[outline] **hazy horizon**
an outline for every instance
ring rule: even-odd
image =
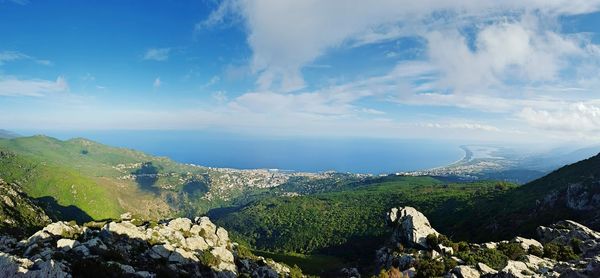
[[[13,0],[0,2],[0,32],[4,36],[0,49],[0,101],[3,105],[0,126],[7,129],[92,130],[218,130],[244,136],[300,137],[323,138],[363,137],[410,140],[418,138],[520,144],[592,144],[600,140],[600,106],[597,95],[598,84],[600,7],[599,1],[437,1],[407,4],[402,1],[373,3],[358,1],[346,6],[344,1],[310,2],[227,1],[129,2],[78,3]],[[45,24],[32,24],[31,17]]]

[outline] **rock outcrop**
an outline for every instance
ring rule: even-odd
[[[600,277],[600,233],[576,222],[568,220],[558,222],[548,227],[538,227],[539,240],[526,238],[517,236],[511,240],[481,244],[455,243],[432,228],[425,216],[412,207],[392,208],[387,214],[386,221],[392,224],[393,232],[388,245],[378,250],[376,262],[379,267],[377,271],[386,270],[394,266],[407,275],[415,274],[421,277],[440,276],[452,278],[456,277],[469,278],[484,277],[488,278],[501,277],[521,278],[554,277]]]
[[[244,251],[235,243],[230,241],[229,236],[226,230],[213,224],[206,216],[193,221],[186,218],[180,218],[159,222],[143,222],[128,215],[120,221],[112,221],[105,223],[95,222],[85,226],[64,222],[51,223],[25,240],[17,241],[9,237],[0,237],[3,247],[0,253],[0,277],[84,277],[92,270],[96,277],[104,276],[117,277],[235,277],[239,276],[254,277],[288,277],[291,271],[289,267]]]
[[[439,234],[436,230],[432,228],[427,218],[419,211],[412,207],[401,207],[397,208],[392,208],[387,214],[387,222],[394,227],[394,241],[403,244],[404,246],[418,248],[429,248],[428,244],[426,239],[428,235],[432,234],[437,236]]]

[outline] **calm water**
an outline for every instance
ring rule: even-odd
[[[18,131],[24,135],[43,134],[65,140],[74,137],[84,137],[107,145],[125,147],[143,151],[153,155],[166,156],[180,162],[217,167],[227,167],[244,169],[261,168],[272,168],[303,171],[320,171],[333,170],[346,172],[379,174],[422,169],[445,165],[460,159],[465,153],[458,147],[461,143],[443,141],[404,139],[321,139],[299,138],[265,138],[217,133],[209,133],[194,131],[78,131],[74,132],[54,131]]]

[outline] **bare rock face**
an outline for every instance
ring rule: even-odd
[[[457,277],[466,278],[479,278],[481,275],[478,270],[473,267],[469,266],[462,265],[454,268],[452,271],[453,274],[456,274]]]
[[[0,277],[15,277],[32,278],[43,277],[66,278],[73,277],[65,270],[67,270],[66,266],[62,263],[53,260],[45,261],[40,260],[35,262],[25,258],[21,258],[8,254],[0,252]]]
[[[514,242],[519,243],[524,250],[530,250],[528,249],[532,246],[536,247],[540,249],[543,249],[543,245],[538,241],[534,239],[529,239],[517,236],[511,241]]]
[[[401,207],[399,208],[393,208],[388,212],[387,217],[388,222],[394,227],[394,232],[393,236],[396,241],[410,247],[429,249],[426,238],[429,234],[440,235],[434,228],[432,228],[427,218],[419,211],[412,207]]]
[[[569,220],[563,220],[565,221],[560,221],[554,224],[549,227],[541,226],[537,228],[537,232],[541,241],[545,243],[555,243],[561,245],[568,245],[575,239],[580,241],[581,243],[579,247],[583,253],[583,257],[592,257],[600,255],[600,232],[595,231],[579,223]]]
[[[560,221],[554,224],[549,227],[542,226],[538,227],[537,231],[540,238],[543,242],[551,242],[564,244],[568,244],[571,239],[575,238],[583,241],[591,239],[596,240],[600,240],[600,233],[593,230],[574,221],[568,220],[563,220],[565,221]]]
[[[255,274],[266,273],[273,277],[290,277],[290,267],[257,257],[238,257],[237,245],[230,241],[227,230],[215,225],[206,217],[198,218],[196,222],[186,218],[180,218],[154,223],[131,220],[123,220],[131,217],[122,217],[120,221],[111,221],[102,226],[95,223],[88,228],[71,223],[61,222],[52,223],[28,238],[19,242],[8,237],[0,237],[2,243],[6,245],[0,253],[0,277],[86,277],[86,269],[92,267],[98,276],[135,277],[156,277],[161,274],[170,277],[232,277],[241,276],[250,277]]]
[[[576,222],[568,220],[560,221],[548,227],[538,226],[539,241],[518,236],[510,240],[477,244],[472,243],[458,244],[440,236],[438,232],[432,228],[426,217],[412,207],[391,208],[385,219],[393,228],[393,236],[385,246],[376,251],[376,274],[381,270],[387,271],[393,264],[406,273],[410,268],[415,267],[417,272],[422,271],[424,266],[426,273],[432,273],[432,268],[437,264],[439,277],[474,278],[480,277],[495,278],[582,277],[586,278],[600,277],[600,233]],[[572,246],[577,241],[577,254],[562,257],[549,255],[543,252],[536,252],[537,256],[529,252],[536,249],[542,251],[549,246],[542,245],[550,242],[560,246]],[[455,249],[438,243],[434,246],[428,246],[426,237],[431,234],[436,235],[438,239],[431,239],[430,243],[442,239]],[[439,270],[439,264],[448,265],[457,265],[450,270]],[[516,248],[520,249],[523,254],[515,257],[509,257],[515,254]],[[495,267],[489,267],[487,263]]]

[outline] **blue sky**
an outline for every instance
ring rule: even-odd
[[[499,1],[473,0],[384,1],[243,1],[68,1],[0,0],[0,127],[7,129],[62,130],[214,130],[265,136],[422,138],[515,142],[573,142],[593,143],[600,139],[600,102],[598,90],[600,83],[600,0]]]

